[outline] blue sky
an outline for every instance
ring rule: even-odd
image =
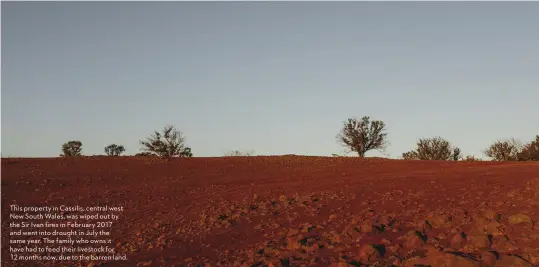
[[[391,145],[386,152],[394,159],[414,147],[417,139],[423,137],[442,136],[461,148],[464,154],[481,155],[482,150],[495,140],[513,137],[529,142],[539,133],[537,116],[539,112],[539,2],[176,2],[2,2],[2,156],[51,157],[59,155],[61,144],[69,140],[81,140],[85,155],[102,154],[105,146],[112,143],[125,145],[128,154],[138,153],[140,146],[138,141],[172,123],[183,132],[195,156],[220,156],[231,150],[251,150],[260,155],[284,154],[325,155],[344,152],[334,139],[347,117],[369,116],[386,122]],[[367,156],[379,156],[378,152],[369,152]]]

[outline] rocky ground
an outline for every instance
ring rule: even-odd
[[[538,163],[406,161],[399,160],[286,156],[260,157],[188,158],[169,161],[156,158],[132,157],[88,157],[77,159],[2,159],[2,266],[455,266],[539,266],[539,258],[539,167]],[[128,261],[60,262],[11,261],[9,253],[9,204],[23,205],[67,205],[74,206],[121,205],[126,209],[111,229],[116,254],[127,254]]]

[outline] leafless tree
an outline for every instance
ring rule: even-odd
[[[185,146],[185,139],[180,131],[173,126],[169,125],[164,127],[162,134],[156,131],[149,137],[145,140],[140,141],[143,151],[148,153],[155,154],[162,157],[168,157],[168,158],[176,156],[183,157],[192,157],[191,149]]]
[[[388,143],[385,123],[383,121],[375,120],[371,121],[370,117],[366,116],[359,120],[354,118],[350,118],[345,122],[341,131],[337,136],[337,141],[351,152],[357,152],[358,156],[363,158],[367,152],[371,150],[384,151]]]

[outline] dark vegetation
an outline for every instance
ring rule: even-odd
[[[249,151],[242,151],[238,150],[234,150],[232,151],[231,151],[225,154],[224,156],[253,156],[254,153]]]
[[[524,146],[517,154],[517,160],[522,161],[539,161],[539,135],[535,136],[535,140],[525,145]]]
[[[67,141],[69,142],[63,144],[61,148],[63,154],[59,155],[65,157],[70,157],[81,156],[82,152],[82,142],[80,141]]]
[[[383,151],[386,147],[387,143],[387,135],[385,123],[383,121],[375,120],[370,121],[370,117],[365,116],[360,121],[354,118],[350,118],[345,122],[341,132],[336,136],[339,143],[349,149],[350,152],[356,152],[362,159],[368,151],[373,150]]]
[[[121,145],[112,144],[105,147],[105,152],[107,156],[120,156],[124,151],[125,153],[125,148]]]
[[[417,148],[408,152],[403,153],[402,157],[407,160],[454,160],[456,161],[462,158],[460,154],[460,149],[457,147],[453,147],[450,142],[446,140],[441,137],[434,137],[432,138],[426,138],[420,139],[417,143]]]
[[[366,153],[374,150],[383,153],[389,144],[387,130],[385,123],[379,120],[372,120],[366,115],[360,119],[350,118],[343,123],[343,127],[337,136],[337,142],[346,148],[350,152],[356,153],[361,158],[365,157]],[[140,141],[142,151],[134,156],[155,156],[168,158],[177,157],[193,157],[192,149],[185,144],[185,138],[181,131],[168,124],[161,132],[156,131],[144,140]],[[416,148],[402,154],[402,158],[406,160],[447,160],[482,161],[472,155],[463,156],[459,147],[455,146],[445,138],[439,137],[422,138],[417,141]],[[534,140],[524,145],[514,138],[495,142],[483,151],[485,155],[495,161],[539,161],[539,134]],[[82,155],[82,141],[70,141],[63,144],[61,157],[76,157]],[[126,150],[122,145],[112,144],[104,148],[107,156],[119,156]],[[223,156],[253,156],[253,152],[233,150]],[[333,154],[334,158],[340,155]]]
[[[140,143],[143,151],[152,154],[162,157],[192,157],[193,155],[190,148],[185,146],[185,139],[181,131],[175,128],[174,126],[169,125],[164,127],[162,133],[156,131],[149,137],[145,140],[141,140]]]

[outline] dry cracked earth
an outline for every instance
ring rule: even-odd
[[[38,159],[2,159],[2,266],[434,266],[468,267],[477,266],[539,266],[539,164],[531,162],[458,162],[288,156],[193,158],[167,160],[145,157],[85,157],[73,160],[64,158]],[[20,205],[123,206],[125,210],[110,230],[116,254],[127,254],[128,261],[11,261],[9,253],[9,204]]]

